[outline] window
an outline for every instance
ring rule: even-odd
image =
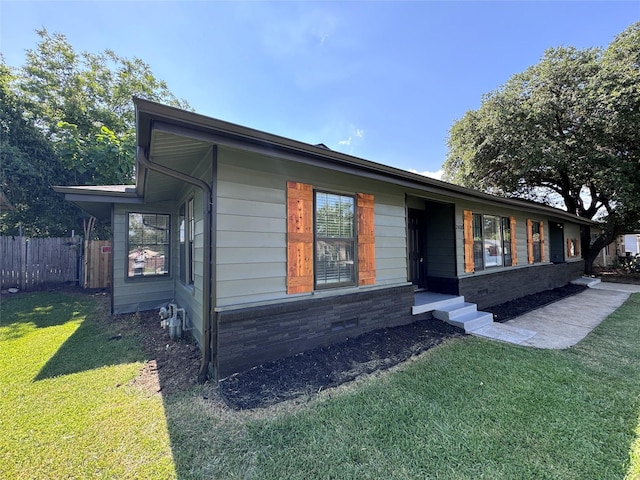
[[[347,285],[354,285],[356,281],[355,259],[356,251],[354,216],[355,208],[355,201],[354,197],[322,192],[315,192],[314,224],[315,238],[315,284],[317,288]]]
[[[374,195],[360,192],[353,196],[326,193],[314,190],[312,185],[298,182],[287,181],[287,294],[311,293],[314,288],[325,288],[357,284],[361,286],[375,284],[376,280],[375,206]]]
[[[502,246],[503,250],[504,266],[512,266],[513,264],[512,248],[511,227],[512,219],[508,217],[502,217],[502,233],[503,241]]]
[[[533,253],[533,263],[537,263],[542,261],[541,240],[541,233],[540,222],[532,221],[531,224],[531,241]]]
[[[484,215],[484,245],[485,267],[489,268],[503,265],[503,257],[502,253],[503,245],[502,237],[501,218],[497,216]]]
[[[178,230],[179,228],[179,256],[180,276],[180,280],[183,284],[187,284],[186,259],[186,238],[187,234],[186,217],[186,205],[182,204],[179,209]]]
[[[473,214],[473,245],[474,267],[475,270],[483,270],[484,268],[483,241],[482,220],[482,215],[478,214]]]
[[[128,278],[141,277],[163,276],[169,274],[170,215],[143,213],[129,213],[128,218]]]
[[[488,215],[472,214],[473,255],[474,270],[482,270],[486,268],[506,266],[511,266],[513,263],[512,254],[511,219],[508,217],[503,217]]]
[[[194,200],[190,199],[184,204],[180,206],[179,215],[179,233],[180,279],[183,284],[192,285],[194,282],[195,259],[194,252],[194,236],[195,227],[194,204]]]
[[[567,257],[576,257],[580,255],[580,239],[576,238],[567,238]],[[608,254],[608,252],[605,253]]]

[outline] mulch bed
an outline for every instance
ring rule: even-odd
[[[444,339],[463,335],[461,330],[438,320],[429,319],[407,325],[373,331],[334,345],[316,348],[299,354],[263,364],[248,371],[230,376],[219,383],[220,392],[227,405],[234,409],[249,409],[268,406],[280,402],[298,397],[311,395],[324,389],[336,386],[354,379],[360,375],[389,368],[425,351],[441,343]]]
[[[578,285],[568,284],[564,286],[523,297],[494,306],[483,309],[483,310],[494,314],[494,321],[502,323],[528,312],[562,299],[582,292],[589,287]]]
[[[323,389],[333,387],[354,379],[362,374],[390,368],[441,343],[445,339],[463,335],[462,330],[435,319],[415,322],[409,325],[374,331],[335,345],[317,348],[300,354],[264,364],[245,372],[233,375],[219,383],[220,394],[231,409],[249,409],[266,407],[285,400],[311,395]],[[484,310],[498,315],[497,321],[504,321],[571,295],[583,292],[586,286],[569,285],[531,295]]]
[[[409,325],[373,331],[334,345],[316,348],[299,354],[263,364],[247,371],[233,375],[219,382],[219,391],[226,404],[234,410],[262,408],[287,400],[309,397],[324,389],[330,388],[352,380],[361,375],[390,368],[441,343],[447,339],[462,336],[463,331],[439,320],[432,319],[415,322]],[[150,359],[138,381],[154,392],[170,393],[186,389],[195,384],[199,365],[199,351],[194,342],[188,340],[170,341],[166,330],[160,330],[156,312],[142,312],[135,317],[142,331],[142,344]],[[583,291],[587,287],[572,285],[562,287],[532,295],[484,310],[494,313],[496,320],[502,322],[560,299]],[[159,377],[159,383],[152,383],[154,375]]]

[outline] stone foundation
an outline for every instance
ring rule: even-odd
[[[414,288],[411,284],[383,289],[378,289],[341,295],[311,298],[278,304],[217,312],[217,368],[218,378],[223,378],[233,373],[243,371],[266,362],[308,350],[316,347],[330,345],[375,329],[407,324],[425,317],[411,316],[414,297]]]
[[[466,277],[459,279],[459,295],[463,295],[466,301],[478,304],[479,310],[528,295],[563,286],[575,279],[581,277],[584,271],[584,261],[567,263],[532,265],[525,268],[516,268],[508,270],[503,270],[493,273],[485,273]]]

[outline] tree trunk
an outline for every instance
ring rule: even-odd
[[[614,222],[607,223],[599,236],[591,244],[591,235],[589,227],[581,227],[581,247],[583,254],[584,264],[584,271],[585,275],[591,275],[593,272],[593,263],[603,248],[615,241],[616,237],[624,232],[624,229],[617,222],[613,221]]]

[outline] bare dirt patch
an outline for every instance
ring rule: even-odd
[[[146,311],[128,315],[116,315],[112,317],[114,326],[118,332],[123,331],[132,333],[138,336],[141,346],[147,360],[138,377],[131,381],[131,385],[141,389],[152,395],[158,393],[169,394],[189,389],[196,384],[200,363],[200,351],[198,345],[190,336],[176,340],[171,340],[166,329],[160,328],[160,319],[157,311]]]
[[[599,268],[594,270],[594,276],[601,279],[603,282],[622,283],[640,285],[640,273],[630,273],[621,268]]]

